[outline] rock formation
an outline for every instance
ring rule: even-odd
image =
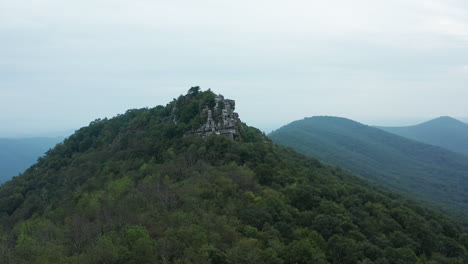
[[[209,135],[213,134],[226,136],[234,139],[238,137],[239,133],[237,124],[240,123],[238,114],[234,112],[235,108],[235,100],[226,99],[221,95],[215,96],[215,105],[213,109],[207,107],[204,109],[202,114],[207,117],[207,121],[200,128],[189,133],[190,134],[198,134],[202,136],[205,140]]]

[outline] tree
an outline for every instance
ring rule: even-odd
[[[359,250],[358,246],[354,240],[344,237],[340,235],[333,235],[328,241],[328,255],[332,263],[337,264],[350,264],[355,263],[359,260],[361,256],[361,252]]]
[[[190,95],[196,96],[200,92],[200,88],[199,86],[195,86],[193,87],[192,87],[189,89],[187,94]]]
[[[325,254],[310,240],[304,238],[304,239],[292,241],[286,248],[284,252],[283,257],[285,261],[285,264],[324,264],[328,263],[326,260]]]

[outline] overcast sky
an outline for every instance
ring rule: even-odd
[[[466,0],[338,0],[322,1],[300,0],[229,0],[166,1],[154,0],[85,0],[75,1],[53,0],[0,0],[0,136],[35,135],[76,129],[97,118],[111,117],[130,108],[151,107],[166,103],[196,85],[221,93],[237,102],[237,109],[243,121],[267,131],[303,117],[318,115],[342,116],[373,125],[402,125],[444,115],[468,117],[468,4]]]

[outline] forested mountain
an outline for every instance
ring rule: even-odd
[[[468,124],[465,123],[453,118],[445,116],[434,119],[418,125],[401,127],[377,127],[391,133],[392,133],[422,142],[442,147],[452,151],[464,154],[468,157]]]
[[[300,152],[330,164],[337,165],[374,181],[411,195],[411,196],[429,201],[446,213],[456,216],[463,222],[468,223],[468,157],[434,146],[414,141],[344,118],[322,116],[309,118],[293,122],[273,132],[270,136],[274,142],[291,147]]]
[[[62,137],[46,138],[41,137],[39,138],[0,138],[0,184],[21,173],[35,163],[39,157],[45,154],[46,151],[53,147],[63,139]]]
[[[235,102],[218,96],[209,90],[203,92],[195,87],[165,106],[130,110],[112,119],[97,120],[81,129],[53,149],[23,174],[0,187],[0,259],[5,263],[226,263],[234,264],[263,263],[293,264],[310,263],[457,263],[461,264],[467,261],[468,234],[465,229],[443,215],[403,200],[396,194],[386,192],[362,179],[337,168],[331,167],[275,144],[258,130],[241,122],[234,110]]]

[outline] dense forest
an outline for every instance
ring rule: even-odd
[[[453,118],[447,116],[443,116],[414,126],[392,127],[377,127],[383,130],[408,138],[429,144],[439,146],[449,150],[463,154],[468,156],[468,124]]]
[[[390,193],[338,168],[327,166],[315,159],[306,157],[290,149],[276,145],[260,131],[241,123],[237,124],[240,136],[235,139],[214,135],[204,139],[198,135],[186,133],[200,127],[206,121],[205,108],[212,109],[214,119],[218,118],[222,106],[215,107],[213,92],[192,87],[187,94],[179,97],[165,106],[130,110],[111,119],[95,120],[55,147],[23,174],[0,186],[0,258],[2,263],[224,263],[276,263],[280,264],[333,263],[337,264],[356,263],[402,264],[419,263],[467,263],[468,232],[449,218],[405,200],[395,193]]]
[[[321,116],[317,116],[293,122],[275,131],[269,135],[275,143],[290,147],[306,155],[353,172],[373,181],[402,192],[430,206],[455,217],[464,224],[468,226],[468,157],[451,151],[398,136],[345,118]]]

